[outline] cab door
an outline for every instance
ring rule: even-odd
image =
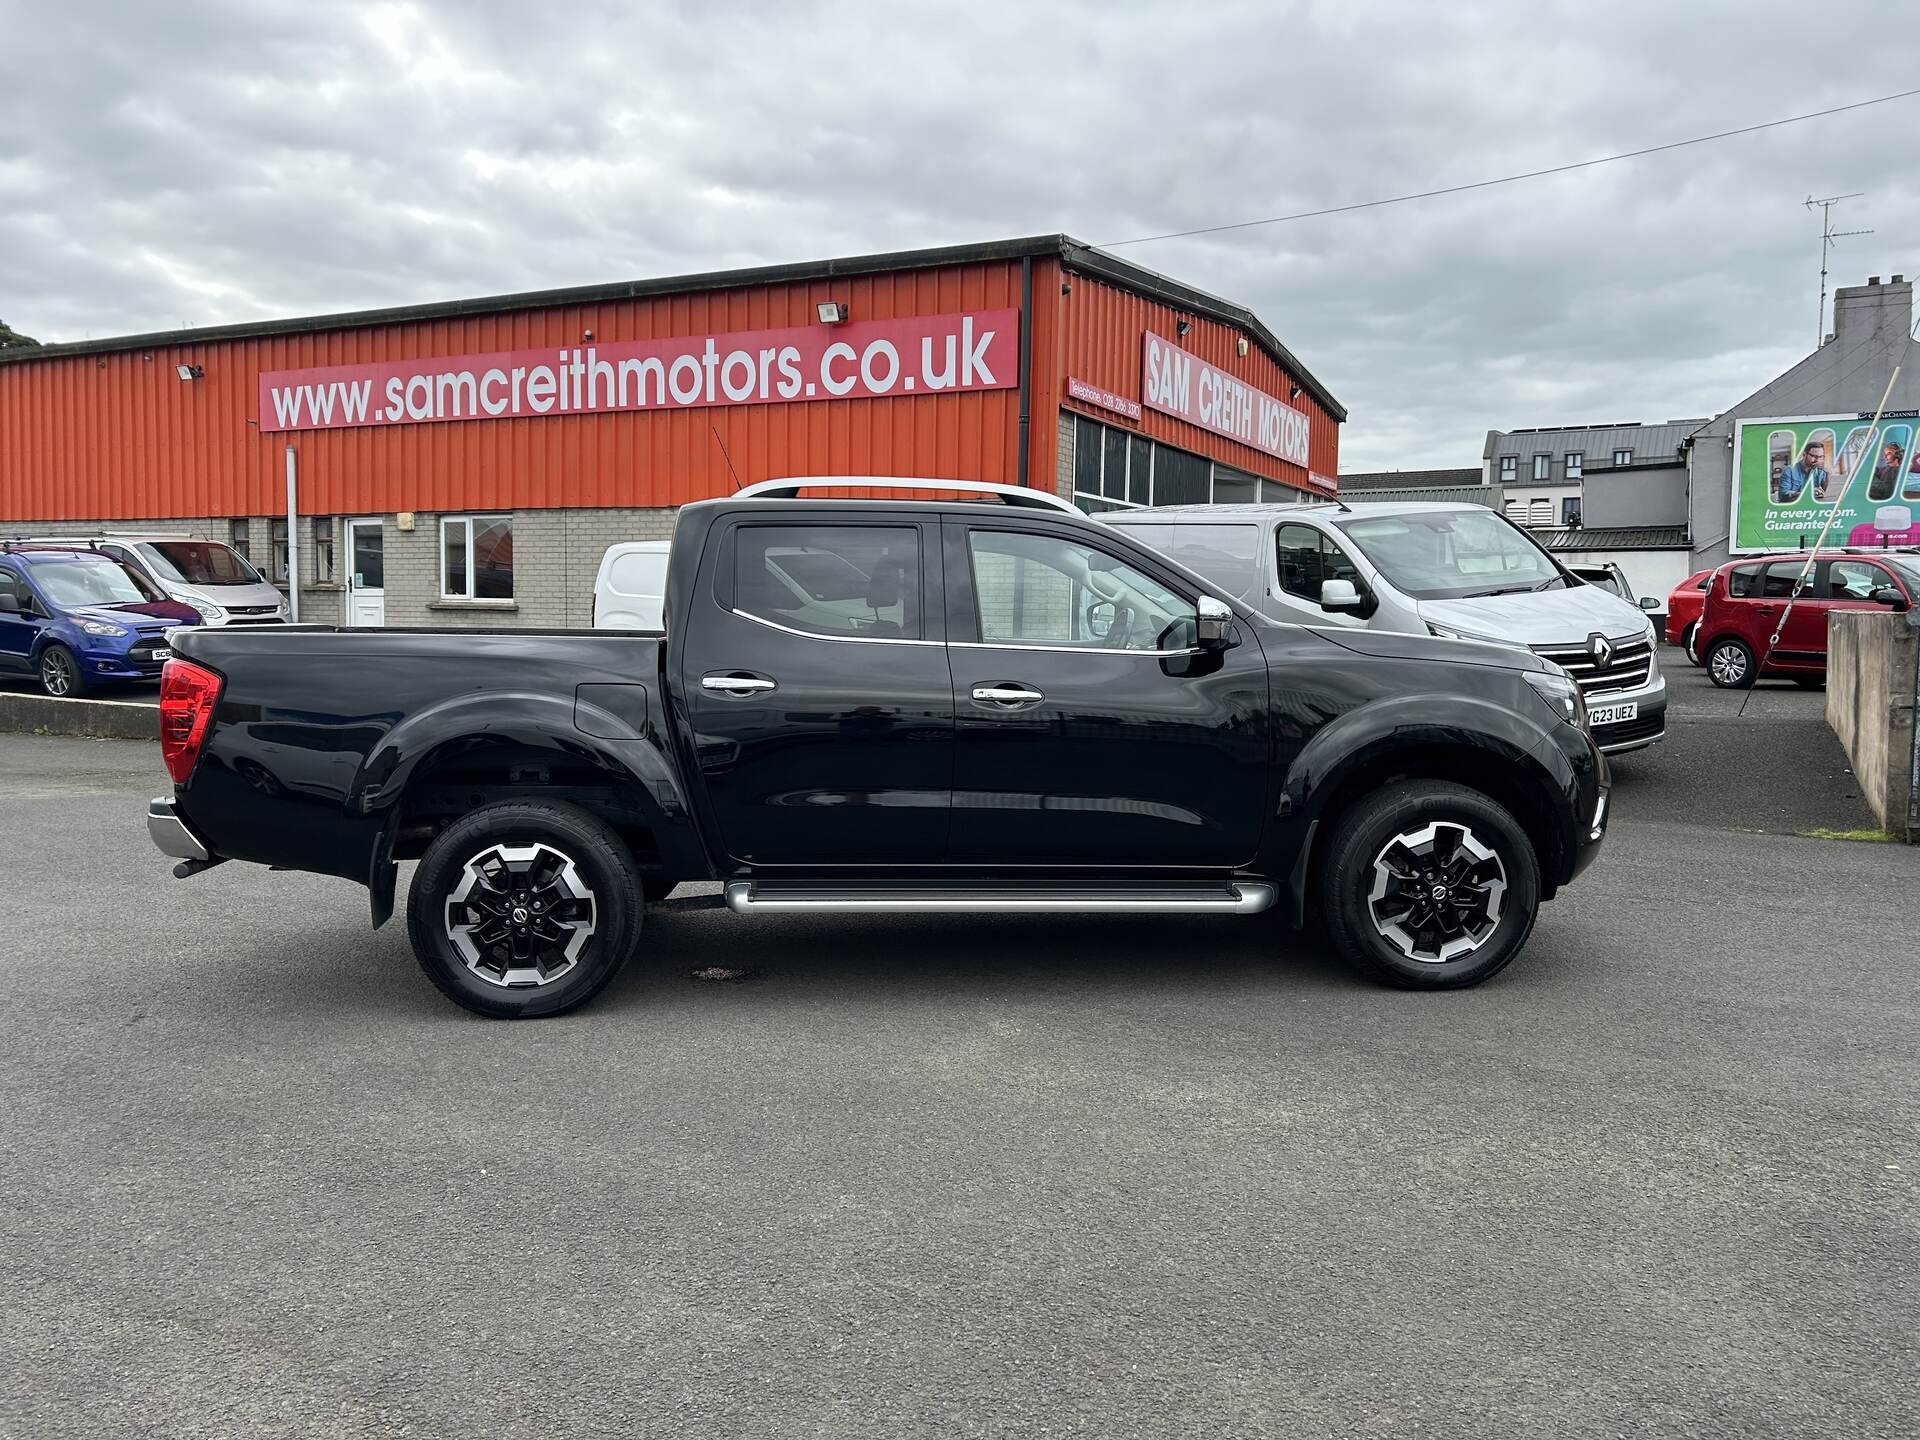
[[[951,787],[954,698],[938,597],[938,523],[869,511],[835,515],[771,510],[717,525],[690,598],[679,681],[692,728],[698,773],[719,847],[741,867],[928,866],[944,859]]]
[[[1195,595],[1131,547],[1090,545],[1084,531],[1036,519],[948,519],[943,527],[955,718],[950,858],[973,870],[1046,870],[1085,866],[1224,871],[1254,858],[1268,805],[1270,726],[1266,662],[1251,626],[1235,625],[1235,643],[1223,652],[1195,649]]]
[[[35,612],[36,602],[24,577],[6,564],[0,564],[0,596],[10,603],[0,606],[0,668],[19,670],[29,668],[29,658],[43,622]]]

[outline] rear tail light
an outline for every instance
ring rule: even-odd
[[[220,675],[188,660],[173,657],[163,667],[160,691],[160,735],[163,757],[170,776],[176,784],[185,784],[205,743],[222,682]]]

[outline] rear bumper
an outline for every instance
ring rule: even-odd
[[[176,859],[210,862],[213,857],[211,850],[178,815],[175,801],[169,798],[155,798],[150,802],[147,823],[150,839],[163,854]]]

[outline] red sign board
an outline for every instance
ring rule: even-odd
[[[1136,421],[1142,417],[1142,407],[1140,403],[1105,388],[1075,377],[1067,377],[1066,392],[1069,398],[1093,406],[1104,409]]]
[[[1331,476],[1309,471],[1309,485],[1330,494],[1338,494],[1338,483],[1337,476]]]
[[[259,426],[262,431],[306,430],[914,395],[1013,388],[1018,382],[1018,310],[1006,309],[922,317],[420,359],[264,373],[259,377]]]
[[[1303,467],[1308,464],[1310,428],[1307,414],[1210,365],[1196,355],[1149,331],[1143,338],[1144,405]]]

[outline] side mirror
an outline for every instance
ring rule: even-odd
[[[1896,612],[1905,612],[1910,608],[1907,598],[1896,586],[1882,586],[1871,591],[1868,597],[1873,603],[1889,607]]]
[[[1226,646],[1233,617],[1230,609],[1226,604],[1211,596],[1200,596],[1196,604],[1196,645],[1203,650],[1219,650]]]
[[[1358,615],[1365,610],[1365,601],[1352,581],[1341,579],[1323,580],[1320,592],[1319,602],[1322,609],[1331,613]]]
[[[1636,603],[1641,610],[1651,613],[1657,612],[1660,607],[1660,603],[1657,597],[1649,595],[1640,597]]]

